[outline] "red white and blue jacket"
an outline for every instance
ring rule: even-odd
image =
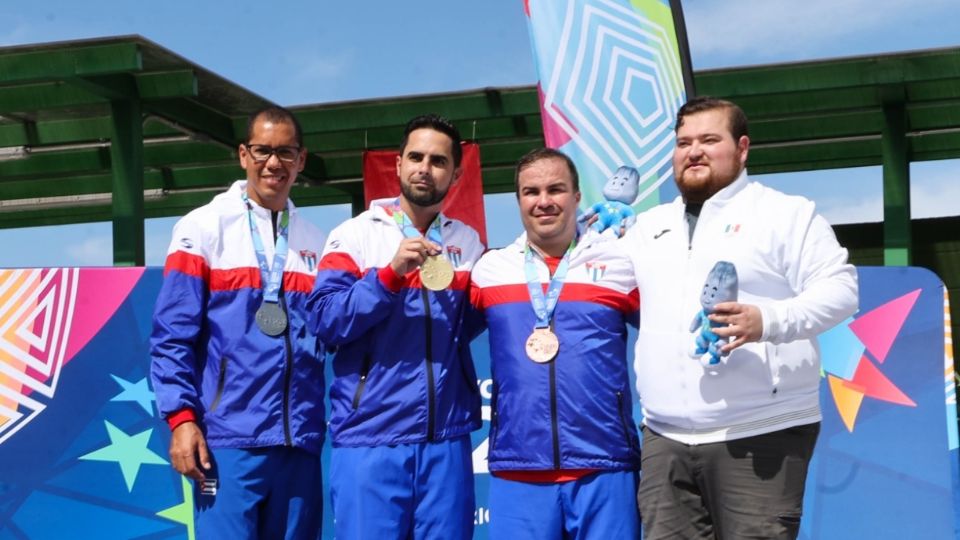
[[[227,192],[216,196],[210,203],[187,214],[175,225],[165,267],[165,277],[155,307],[151,345],[151,376],[160,413],[174,426],[177,418],[194,417],[205,431],[209,447],[243,448],[282,445],[295,446],[319,454],[324,438],[324,350],[307,326],[306,301],[314,281],[323,234],[299,215],[291,202],[287,254],[281,293],[289,319],[288,330],[275,338],[262,333],[253,316],[261,304],[264,289],[252,241],[246,206],[241,197],[247,181],[236,181]],[[274,249],[271,211],[252,203],[254,218],[262,238],[267,262],[272,265]]]
[[[632,402],[627,363],[627,323],[636,326],[639,300],[630,259],[610,240],[592,231],[583,234],[569,258],[569,269],[551,323],[561,345],[556,359],[542,365],[528,359],[524,346],[538,319],[531,304],[524,269],[525,234],[508,247],[486,253],[472,270],[471,311],[467,319],[471,328],[484,319],[489,333],[493,392],[488,464],[491,471],[527,471],[588,469],[633,470],[640,468],[640,451],[636,425],[632,416]],[[550,281],[550,272],[543,258],[535,252],[534,259],[544,292]]]
[[[332,361],[334,377],[329,392],[331,409],[329,425],[334,446],[373,446],[445,440],[466,434],[480,427],[480,396],[468,341],[461,336],[462,318],[466,303],[470,270],[484,249],[475,230],[457,220],[442,218],[442,247],[455,269],[454,282],[444,291],[434,292],[423,287],[417,270],[399,277],[389,265],[404,236],[392,215],[394,207],[384,201],[374,201],[369,210],[333,229],[324,249],[309,307],[317,335],[328,347],[337,347]]]

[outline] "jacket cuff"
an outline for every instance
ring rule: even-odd
[[[378,278],[385,288],[394,293],[398,293],[400,291],[403,284],[403,277],[398,275],[389,264],[377,271]]]
[[[185,408],[178,411],[176,411],[167,416],[166,419],[171,431],[180,425],[187,422],[196,422],[196,416],[193,410],[189,408]]]
[[[775,306],[769,305],[755,304],[761,313],[762,333],[759,342],[772,342],[776,343],[777,339],[781,332],[778,317],[779,314]]]

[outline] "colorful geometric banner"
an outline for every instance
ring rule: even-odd
[[[0,538],[74,539],[193,538],[193,503],[190,485],[168,465],[169,430],[158,417],[148,379],[152,309],[163,276],[160,268],[0,270],[0,385],[4,439],[0,446]],[[808,479],[801,534],[804,539],[848,539],[955,538],[958,503],[956,388],[948,343],[947,297],[942,282],[927,270],[916,268],[860,268],[860,311],[850,320],[820,337],[824,379],[821,387],[822,427]],[[472,434],[477,500],[474,538],[485,539],[491,516],[487,499],[486,445],[490,414],[491,386],[488,343],[485,334],[472,343],[483,404],[484,428]],[[327,500],[323,538],[334,538]]]
[[[638,211],[651,207],[674,196],[672,157],[676,111],[694,91],[679,0],[524,0],[540,84],[541,114],[547,146],[563,151],[576,163],[581,181],[581,207],[586,209],[603,200],[603,186],[620,167],[633,167],[639,172],[639,195],[630,204]]]
[[[938,277],[924,268],[859,268],[860,310],[853,318],[819,337],[825,383],[821,388],[822,426],[808,478],[800,538],[812,539],[845,538],[956,538],[958,498],[956,389],[954,371],[950,350],[946,288]]]

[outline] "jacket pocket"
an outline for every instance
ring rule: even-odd
[[[468,344],[460,344],[457,349],[459,362],[463,379],[467,389],[475,394],[479,394],[479,387],[477,379],[476,372],[472,357],[470,353]]]
[[[228,362],[227,357],[223,356],[220,361],[220,367],[217,384],[216,391],[213,399],[208,410],[212,412],[216,410],[222,399],[225,385],[227,362]]]
[[[640,451],[636,438],[633,435],[630,424],[627,420],[625,405],[626,400],[622,391],[618,391],[616,394],[617,398],[617,409],[620,422],[623,431],[623,435],[629,448],[633,451],[639,453]]]
[[[498,393],[497,385],[494,385],[491,397],[491,426],[489,432],[488,457],[491,455],[495,447],[496,438],[498,433],[498,411],[497,407]]]
[[[355,411],[359,406],[361,397],[365,387],[371,365],[371,357],[369,353],[364,355],[363,362],[361,368],[359,381],[352,401],[352,407]]]

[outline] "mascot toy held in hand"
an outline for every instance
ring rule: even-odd
[[[638,196],[640,175],[634,167],[621,166],[607,182],[602,191],[605,200],[595,204],[580,216],[579,220],[585,223],[594,216],[598,217],[589,227],[600,233],[611,231],[614,236],[618,237],[636,221],[635,211],[630,206]]]
[[[711,321],[708,317],[713,311],[716,305],[723,302],[736,301],[738,296],[738,278],[736,269],[733,263],[725,261],[718,261],[710,271],[704,284],[700,300],[702,310],[695,315],[690,327],[690,332],[696,332],[696,347],[691,353],[691,357],[700,359],[702,366],[714,366],[720,363],[721,354],[720,349],[727,341],[716,334],[712,329],[726,325]]]

